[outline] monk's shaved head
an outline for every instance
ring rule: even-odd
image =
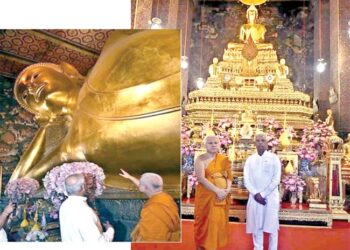
[[[209,153],[213,153],[214,154],[219,152],[220,148],[220,141],[218,137],[214,135],[208,135],[210,136],[206,136],[204,140],[204,144],[207,152]]]
[[[204,144],[206,144],[210,141],[218,141],[219,142],[220,141],[218,137],[219,136],[213,135],[208,135],[210,136],[206,136],[204,139]]]
[[[141,176],[140,181],[140,185],[144,185],[145,186],[150,190],[156,192],[162,191],[163,189],[163,180],[161,176],[157,174],[153,173],[145,173]]]
[[[65,180],[65,185],[66,191],[68,195],[75,195],[82,191],[84,188],[85,183],[85,179],[83,174],[75,174],[68,176]]]

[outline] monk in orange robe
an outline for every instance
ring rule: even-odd
[[[228,222],[229,216],[229,191],[232,183],[231,164],[227,156],[218,153],[220,144],[219,139],[215,136],[208,136],[205,140],[205,144],[207,152],[199,156],[198,157],[195,162],[195,170],[199,183],[196,187],[195,198],[195,213],[194,232],[195,242],[198,250],[201,249],[211,250],[223,247],[228,243],[229,226]]]
[[[130,180],[138,187],[140,191],[146,194],[149,199],[145,204],[141,212],[140,219],[131,235],[132,241],[155,241],[159,242],[164,241],[180,241],[180,223],[178,207],[173,198],[166,193],[162,191],[163,187],[163,181],[160,175],[152,173],[146,173],[141,176],[140,180],[132,176],[125,171],[121,169],[121,174],[119,175]]]

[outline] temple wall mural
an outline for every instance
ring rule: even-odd
[[[0,122],[1,126],[0,137],[1,138],[0,145],[0,161],[3,168],[3,173],[2,190],[4,190],[4,185],[7,183],[10,176],[14,170],[18,162],[20,157],[29,145],[38,128],[38,124],[33,120],[34,116],[18,105],[17,101],[14,99],[13,92],[14,79],[0,76]]]

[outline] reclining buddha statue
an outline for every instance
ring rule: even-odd
[[[21,158],[11,178],[29,177],[40,179],[51,169],[66,162],[79,161],[91,161],[102,167],[106,175],[106,185],[118,188],[130,188],[129,184],[116,174],[120,168],[132,173],[156,172],[164,177],[165,188],[179,186],[180,146],[179,130],[180,116],[180,80],[179,63],[180,53],[179,32],[174,30],[145,30],[143,31],[116,31],[110,35],[95,65],[86,77],[81,76],[74,67],[66,63],[58,65],[49,63],[40,63],[32,65],[23,70],[17,78],[14,87],[15,96],[20,105],[35,115],[40,127],[32,142]]]

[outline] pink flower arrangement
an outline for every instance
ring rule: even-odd
[[[267,131],[266,133],[266,137],[268,144],[269,147],[272,148],[273,148],[279,145],[279,141],[274,132],[270,131]]]
[[[227,131],[228,129],[232,128],[236,125],[234,120],[230,118],[223,118],[225,119],[221,119],[218,124],[218,127],[223,129]]]
[[[199,184],[198,183],[197,177],[194,171],[193,173],[188,175],[188,178],[190,183],[192,187]]]
[[[232,141],[231,136],[229,132],[224,130],[222,131],[220,131],[220,133],[218,135],[220,141],[220,145],[222,149],[226,152],[228,150],[229,146],[233,144],[233,139]]]
[[[35,230],[37,231],[30,231],[26,236],[25,240],[28,242],[45,242],[48,236],[48,233],[45,231],[39,231]]]
[[[195,155],[195,151],[196,147],[195,149],[194,145],[187,145],[181,144],[181,154],[184,156],[193,156]]]
[[[275,129],[281,128],[280,124],[277,122],[275,118],[271,117],[267,117],[267,119],[266,117],[263,123],[263,126],[270,129],[270,130]]]
[[[39,187],[39,183],[35,179],[29,178],[20,178],[13,181],[10,181],[7,185],[5,189],[5,195],[9,197],[12,202],[17,203],[25,202],[26,198],[31,198],[37,191]]]
[[[62,203],[67,197],[65,191],[65,179],[70,175],[79,173],[84,175],[86,179],[87,191],[88,198],[93,198],[98,196],[102,194],[105,187],[104,185],[105,175],[102,168],[95,164],[90,162],[72,162],[57,166],[47,173],[43,180],[44,188],[45,186],[44,199],[50,199],[53,204],[54,208],[50,216],[57,219],[57,213]]]
[[[310,161],[315,161],[324,149],[326,148],[327,144],[326,144],[328,137],[332,135],[333,131],[327,126],[325,122],[321,121],[317,121],[319,122],[313,122],[313,124],[303,130],[303,133],[301,141],[301,146],[298,150],[298,154],[302,159],[306,159]]]
[[[263,124],[264,130],[267,135],[267,140],[269,148],[269,150],[271,150],[279,145],[279,139],[278,139],[281,132],[282,127],[281,126],[275,118],[271,117],[267,117],[263,122]]]
[[[196,145],[194,143],[191,138],[193,134],[193,132],[191,128],[184,122],[182,122],[181,125],[181,152],[182,156],[194,156],[195,154]]]
[[[304,186],[306,185],[305,181],[301,179],[301,177],[296,174],[292,174],[288,175],[285,175],[282,179],[282,183],[286,191],[287,190],[288,190],[292,192],[301,192],[304,190]]]
[[[187,142],[191,137],[193,133],[191,129],[186,123],[182,121],[181,124],[181,140]]]

